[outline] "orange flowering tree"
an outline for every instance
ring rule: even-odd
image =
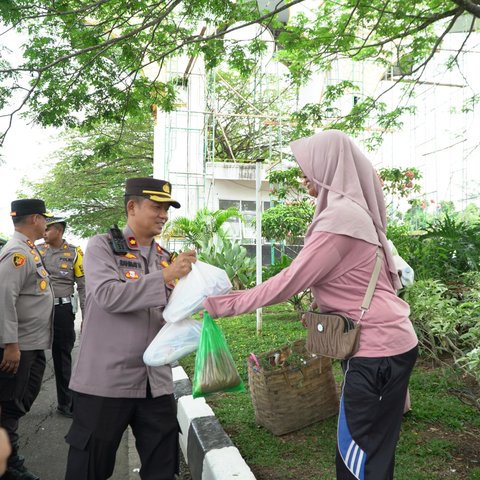
[[[422,177],[422,176],[419,170],[413,167],[406,168],[382,168],[377,172],[384,191],[386,195],[391,195],[400,198],[406,198],[411,196],[420,192],[421,188],[418,182]]]

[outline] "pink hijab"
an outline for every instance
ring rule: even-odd
[[[304,238],[308,238],[313,232],[322,231],[344,235],[360,239],[375,245],[381,245],[390,271],[394,288],[399,289],[401,286],[386,236],[386,211],[382,188],[376,172],[371,163],[347,135],[337,130],[331,130],[294,141],[290,147],[304,175],[317,186],[318,193],[314,218]]]

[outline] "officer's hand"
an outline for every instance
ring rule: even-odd
[[[177,279],[181,278],[185,276],[191,271],[192,267],[192,263],[197,262],[196,253],[194,250],[185,252],[179,254],[174,261],[174,262],[164,269],[163,270],[163,274],[165,283],[169,283]]]
[[[12,374],[16,374],[20,361],[21,352],[20,351],[17,343],[13,344],[6,344],[4,348],[3,356],[2,360],[0,364],[0,370]]]

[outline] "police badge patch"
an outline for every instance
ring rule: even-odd
[[[139,274],[136,271],[130,270],[126,272],[125,273],[125,277],[129,279],[134,279],[134,280],[139,278]]]
[[[25,264],[26,258],[23,254],[19,253],[14,253],[12,257],[12,260],[15,268],[19,268],[23,266]]]

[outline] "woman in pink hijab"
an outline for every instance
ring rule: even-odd
[[[306,234],[304,247],[291,265],[269,280],[251,289],[207,298],[203,305],[213,317],[231,316],[253,311],[260,307],[282,302],[309,287],[321,312],[340,312],[356,321],[360,320],[361,304],[374,268],[377,250],[381,247],[384,260],[370,307],[363,316],[359,348],[355,355],[342,363],[344,373],[338,425],[336,463],[338,480],[393,480],[395,449],[398,441],[409,379],[417,356],[417,338],[409,317],[409,306],[395,294],[400,284],[386,236],[386,212],[382,189],[375,170],[370,162],[348,136],[339,131],[331,130],[294,141],[290,147],[304,175],[304,181],[310,195],[316,197],[316,208],[313,220]]]

